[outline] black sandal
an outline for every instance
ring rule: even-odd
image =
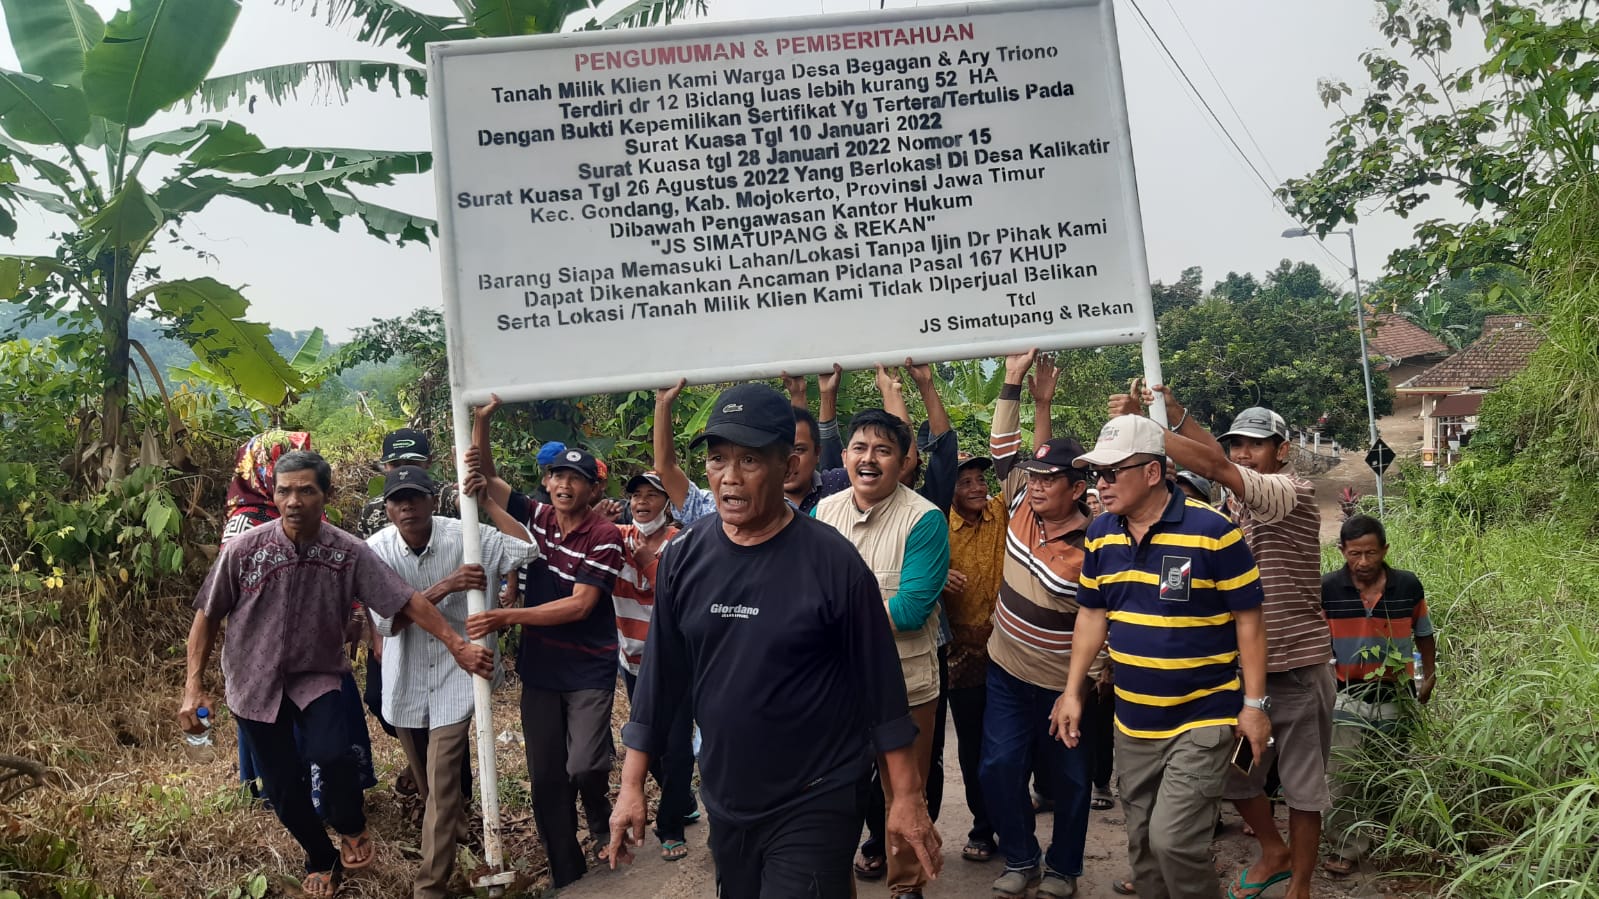
[[[971,839],[962,850],[962,858],[968,861],[981,863],[991,861],[997,848],[990,842],[976,839]]]
[[[853,864],[856,878],[865,881],[876,881],[882,879],[886,874],[886,857],[874,856],[863,856]]]

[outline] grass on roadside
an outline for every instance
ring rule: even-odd
[[[1410,730],[1407,746],[1369,753],[1349,772],[1365,796],[1362,811],[1378,845],[1377,858],[1391,869],[1442,876],[1440,895],[1488,899],[1541,895],[1571,897],[1599,896],[1599,590],[1599,545],[1547,519],[1479,530],[1464,523],[1400,517],[1388,521],[1391,565],[1417,571],[1425,587],[1438,635],[1439,676],[1436,694]]]

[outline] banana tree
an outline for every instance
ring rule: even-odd
[[[142,312],[162,321],[239,395],[273,406],[304,387],[303,376],[265,340],[265,329],[242,319],[249,305],[239,290],[213,279],[163,280],[154,265],[153,244],[165,232],[181,244],[183,219],[225,196],[304,223],[335,229],[352,218],[382,240],[427,242],[433,222],[363,198],[363,188],[392,183],[394,175],[424,173],[432,163],[426,152],[306,147],[269,147],[236,122],[202,118],[159,133],[148,127],[154,115],[201,96],[216,59],[234,29],[242,0],[135,0],[105,21],[83,0],[0,0],[21,71],[0,70],[0,234],[11,236],[19,209],[69,220],[51,256],[0,256],[0,297],[22,303],[29,317],[55,317],[98,339],[102,389],[97,440],[88,450],[102,479],[121,477],[129,435],[130,316]]]
[[[371,45],[395,47],[414,62],[400,63],[362,59],[331,59],[276,65],[210,78],[202,84],[197,98],[206,109],[213,110],[262,98],[277,104],[296,98],[302,89],[344,100],[356,89],[377,90],[386,87],[398,96],[426,96],[426,44],[438,41],[552,33],[568,30],[643,27],[668,24],[691,12],[704,13],[706,0],[610,0],[454,0],[457,16],[426,14],[396,0],[275,0],[280,6],[305,7],[334,27],[356,24],[358,39]]]

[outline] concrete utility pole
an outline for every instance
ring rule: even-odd
[[[1375,411],[1373,387],[1365,329],[1364,307],[1358,271],[1358,258],[1353,228],[1342,231],[1334,231],[1328,233],[1347,235],[1351,249],[1351,262],[1350,271],[1354,284],[1356,303],[1355,308],[1369,427],[1369,448],[1375,449],[1378,442],[1378,434]],[[1374,469],[1376,480],[1376,492],[1379,508],[1379,516],[1385,516],[1384,487],[1382,474]],[[1281,235],[1286,238],[1314,236],[1310,229],[1301,227],[1285,230]]]

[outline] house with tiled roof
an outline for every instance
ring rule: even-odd
[[[1538,321],[1523,315],[1494,315],[1486,317],[1481,336],[1473,343],[1417,375],[1399,383],[1395,394],[1420,398],[1424,417],[1423,464],[1429,466],[1450,462],[1475,428],[1483,397],[1523,370],[1533,352],[1543,342],[1544,336]]]
[[[1389,384],[1399,384],[1422,373],[1448,356],[1451,349],[1431,333],[1404,316],[1396,313],[1377,313],[1367,319],[1367,346],[1372,355],[1374,368],[1387,372]],[[1419,396],[1395,395],[1394,413],[1409,412],[1419,415],[1422,402]]]

